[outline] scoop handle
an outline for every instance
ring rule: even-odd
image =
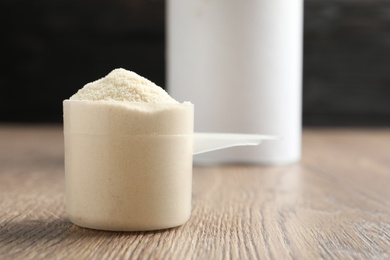
[[[247,134],[225,133],[194,133],[194,146],[193,153],[194,155],[212,151],[236,146],[246,146],[251,145],[253,146],[258,145],[264,140],[276,140],[281,138],[274,136],[265,135]]]

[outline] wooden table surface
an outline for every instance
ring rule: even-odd
[[[193,207],[191,219],[181,227],[155,232],[104,232],[77,227],[68,221],[65,214],[63,147],[62,128],[58,126],[19,126],[1,125],[0,130],[0,259],[120,259],[124,258],[145,259],[354,259],[390,259],[390,129],[305,129],[303,135],[303,158],[300,163],[282,166],[234,165],[194,167],[193,180]]]

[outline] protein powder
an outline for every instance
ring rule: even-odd
[[[123,231],[150,230],[169,228],[183,224],[188,220],[191,210],[193,131],[193,105],[188,102],[180,103],[171,98],[165,91],[150,81],[132,72],[117,68],[105,77],[86,85],[68,100],[64,100],[65,172],[66,182],[66,208],[69,219],[74,223],[80,226],[97,229]]]

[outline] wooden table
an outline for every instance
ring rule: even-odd
[[[0,129],[0,259],[118,259],[122,258],[181,259],[348,259],[390,259],[390,129],[305,129],[303,135],[303,158],[300,163],[283,166],[232,165],[201,167],[194,167],[192,217],[185,225],[172,229],[154,232],[104,232],[77,227],[68,221],[65,214],[63,148],[62,130],[60,126],[12,126],[2,125]]]

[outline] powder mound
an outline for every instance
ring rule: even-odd
[[[150,103],[179,103],[171,97],[170,97],[168,93],[156,84],[141,76],[131,71],[120,68],[112,70],[106,77],[87,84],[69,99],[72,100],[103,101],[139,102]]]

